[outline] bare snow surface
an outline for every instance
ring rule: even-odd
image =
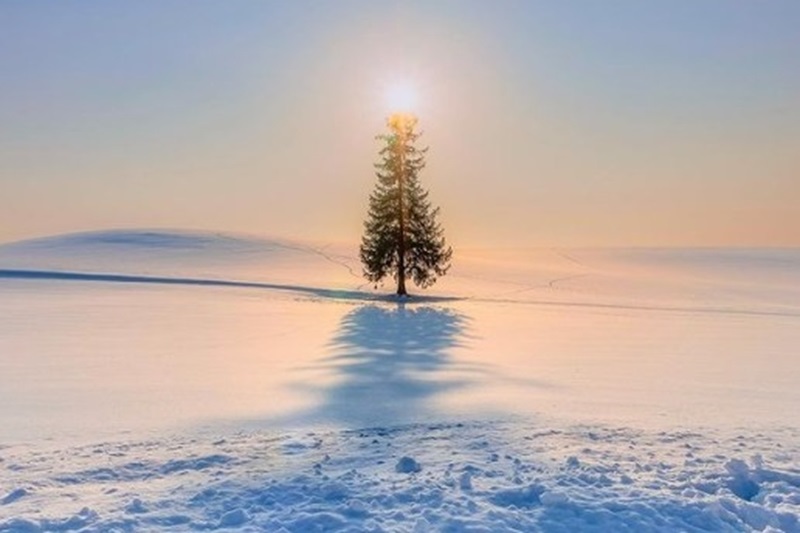
[[[0,531],[800,531],[800,251],[789,249],[459,250],[451,274],[432,290],[401,303],[362,283],[353,249],[236,235],[167,231],[109,231],[77,234],[0,245]]]

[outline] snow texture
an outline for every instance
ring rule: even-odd
[[[800,250],[458,250],[454,270],[436,286],[436,296],[415,296],[399,301],[363,284],[351,249],[238,235],[158,230],[116,230],[39,239],[0,245],[0,532],[105,531],[541,531],[545,532],[734,531],[800,532],[800,364]]]
[[[262,530],[271,531],[735,531],[800,531],[800,475],[796,432],[721,437],[714,433],[646,432],[623,428],[583,427],[545,430],[518,421],[420,425],[345,431],[236,434],[219,441],[174,438],[157,441],[111,442],[44,452],[19,447],[2,450],[3,486],[13,487],[0,509],[0,531]]]

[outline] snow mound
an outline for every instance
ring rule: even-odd
[[[133,275],[154,275],[184,277],[210,277],[214,279],[242,279],[250,281],[266,280],[284,283],[310,283],[353,286],[361,282],[354,267],[355,259],[338,252],[332,252],[326,247],[280,239],[269,239],[246,235],[211,232],[176,230],[108,230],[76,233],[33,239],[0,245],[0,269]]]
[[[185,259],[206,257],[208,260],[221,255],[234,255],[274,253],[292,249],[292,244],[284,241],[274,241],[246,236],[207,232],[176,230],[107,230],[75,233],[32,239],[0,245],[0,256],[5,259],[18,258],[27,258],[31,260],[61,259],[76,258],[82,256],[88,258],[101,258],[110,254],[120,254],[122,259],[142,259],[169,256]]]
[[[397,463],[395,467],[396,472],[401,473],[405,473],[407,474],[420,472],[422,469],[420,464],[414,459],[407,456],[403,456]]]

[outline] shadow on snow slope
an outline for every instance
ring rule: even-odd
[[[123,283],[155,284],[166,285],[219,287],[275,290],[299,293],[321,298],[362,301],[396,301],[397,297],[392,295],[378,294],[359,290],[329,289],[297,285],[233,280],[175,277],[131,275],[106,273],[93,273],[19,269],[0,269],[0,279],[11,279]],[[455,301],[462,299],[455,297],[429,296],[414,295],[407,298],[407,302],[438,302]]]

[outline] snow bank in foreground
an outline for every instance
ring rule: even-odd
[[[577,531],[800,531],[800,478],[798,436],[794,429],[773,434],[723,435],[680,432],[644,432],[628,429],[585,427],[545,430],[519,422],[425,425],[332,432],[238,434],[214,439],[182,438],[153,441],[103,444],[46,452],[17,447],[0,450],[0,531],[262,530],[271,531]]]

